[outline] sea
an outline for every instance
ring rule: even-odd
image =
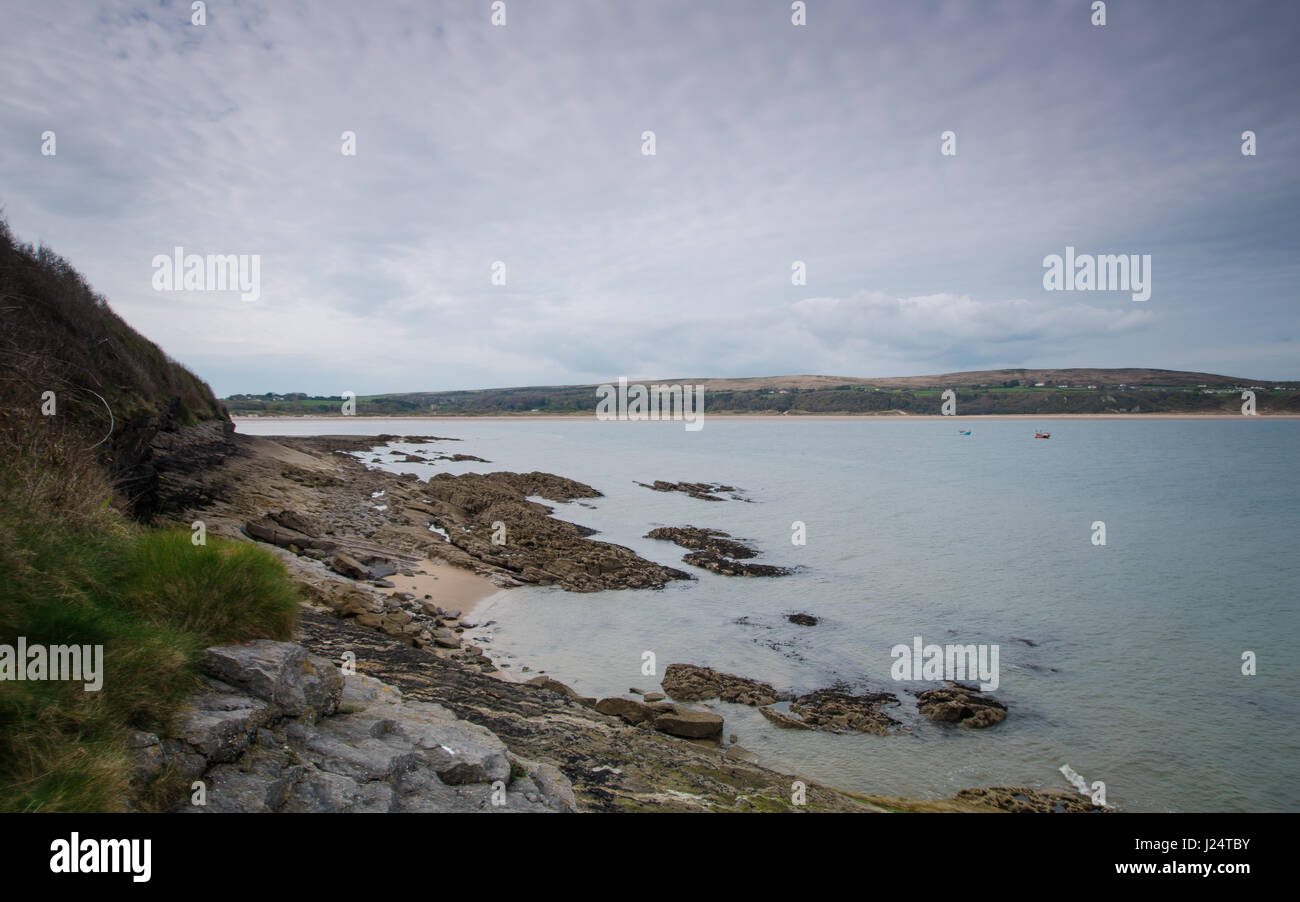
[[[556,516],[599,531],[595,537],[696,576],[659,589],[578,593],[532,586],[504,590],[477,606],[472,637],[516,679],[546,673],[593,697],[656,691],[665,667],[678,661],[765,681],[794,694],[830,687],[898,693],[900,732],[886,736],[779,729],[752,707],[715,701],[700,705],[725,716],[725,733],[771,768],[843,789],[881,795],[944,799],[967,787],[1016,786],[1075,792],[1067,771],[1110,806],[1125,811],[1300,811],[1300,554],[1299,419],[987,419],[981,418],[707,419],[697,432],[678,422],[629,422],[588,419],[346,419],[239,420],[238,432],[261,435],[368,434],[433,435],[461,439],[428,443],[431,449],[477,455],[492,463],[400,463],[411,443],[358,457],[372,466],[418,474],[540,470],[591,484],[603,497],[553,505]],[[999,663],[995,696],[1009,708],[1006,720],[984,730],[933,722],[918,715],[914,693],[942,684],[897,678],[895,650],[922,644],[996,646]],[[727,577],[680,563],[685,548],[644,537],[654,527],[689,525],[722,530],[760,551],[754,562],[795,568],[784,577]],[[739,489],[716,502],[641,487],[656,480],[720,483]],[[813,614],[816,626],[792,624],[791,613]]]

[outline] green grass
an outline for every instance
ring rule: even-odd
[[[299,599],[279,560],[255,546],[213,538],[205,546],[193,546],[188,530],[153,530],[129,524],[107,508],[91,524],[17,502],[6,484],[0,507],[0,643],[14,646],[19,635],[31,644],[103,645],[103,684],[99,692],[86,692],[82,682],[0,681],[0,811],[110,811],[124,808],[131,794],[127,737],[132,729],[155,731],[172,719],[199,682],[194,664],[205,647],[257,638],[289,638]]]

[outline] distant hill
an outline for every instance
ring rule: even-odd
[[[1101,387],[1143,386],[1228,387],[1237,385],[1264,384],[1256,381],[1207,373],[1141,368],[1104,369],[1092,368],[1066,369],[1009,369],[974,371],[904,377],[848,377],[809,375],[703,380],[671,380],[703,382],[712,390],[809,389],[833,388],[845,384],[897,389],[997,386],[1012,382],[1031,386],[1041,381],[1046,386],[1066,385],[1077,388],[1089,385]]]
[[[1013,414],[1160,413],[1239,413],[1242,389],[1254,389],[1259,413],[1300,413],[1300,382],[1278,382],[1195,372],[1137,368],[1112,369],[1078,368],[1070,369],[1006,369],[904,377],[875,378],[809,375],[716,379],[681,378],[638,381],[644,384],[704,384],[707,414],[828,415],[939,414],[943,390],[953,388],[961,415]],[[596,384],[518,387],[459,391],[394,393],[358,397],[357,415],[465,415],[591,414],[597,406]],[[336,415],[341,413],[342,397],[271,393],[264,395],[234,395],[224,400],[232,415]]]

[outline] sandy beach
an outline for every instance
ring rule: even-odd
[[[900,413],[848,415],[712,414],[705,413],[700,417],[702,423],[711,420],[777,422],[944,420],[962,421],[1005,420],[1032,422],[1043,420],[1120,420],[1143,421],[1168,420],[1233,420],[1248,421],[1260,419],[1300,419],[1300,415],[1259,411],[1256,415],[1172,413],[1084,414],[989,414],[963,416],[923,415]],[[324,422],[336,420],[354,422],[428,422],[525,421],[530,422],[571,421],[577,419],[595,419],[592,414],[547,415],[419,416],[360,416],[280,415],[254,416],[232,415],[233,423],[271,421]],[[655,422],[651,421],[602,421],[607,422]]]

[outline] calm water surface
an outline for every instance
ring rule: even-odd
[[[630,547],[645,557],[699,574],[661,590],[577,594],[531,586],[500,593],[479,616],[497,622],[476,632],[499,662],[548,672],[588,695],[622,695],[631,687],[655,690],[659,679],[641,675],[643,652],[654,652],[660,674],[672,662],[699,663],[803,692],[843,681],[861,689],[899,691],[907,734],[884,737],[780,731],[749,707],[713,702],[731,734],[769,765],[846,790],[939,798],[971,786],[1016,785],[1069,790],[1058,768],[1067,763],[1088,781],[1104,780],[1108,802],[1127,810],[1300,810],[1300,730],[1297,591],[1300,587],[1300,483],[1295,479],[1300,420],[1050,421],[1051,440],[1033,440],[1034,422],[1004,420],[710,421],[697,433],[676,422],[349,420],[239,421],[238,431],[253,434],[427,434],[464,439],[431,447],[488,457],[492,464],[383,464],[417,474],[543,470],[590,483],[605,497],[555,507],[557,516],[600,530],[598,538]],[[892,682],[890,648],[918,635],[928,643],[986,643],[1000,646],[1000,698],[1010,709],[1008,720],[990,730],[963,730],[918,719],[909,690],[933,685]],[[799,567],[784,579],[727,578],[679,564],[683,548],[641,537],[656,525],[691,525],[722,529],[755,545],[759,562]],[[637,487],[654,479],[720,482],[740,487],[751,501],[714,503]],[[793,626],[783,615],[799,610],[821,618],[816,627]],[[1258,676],[1240,673],[1245,649],[1258,655]],[[806,523],[807,545],[792,545],[792,522]],[[1105,521],[1107,545],[1092,544],[1094,521]]]

